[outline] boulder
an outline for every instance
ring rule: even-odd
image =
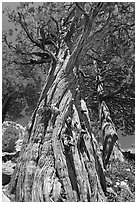
[[[2,163],[2,185],[6,185],[10,182],[11,178],[12,173],[13,175],[14,168],[16,164],[11,162],[12,161],[8,161],[4,163]]]
[[[11,202],[9,198],[2,192],[2,202]]]

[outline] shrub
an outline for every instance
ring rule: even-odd
[[[25,131],[25,128],[18,124],[14,122],[8,121],[7,121],[3,123],[2,132],[2,151],[5,152],[12,152],[16,151],[15,146],[16,148],[16,141],[19,139],[23,139]]]

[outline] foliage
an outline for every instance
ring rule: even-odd
[[[124,130],[126,134],[134,132],[134,93],[134,86],[135,82],[134,77],[134,36],[135,34],[134,3],[128,2],[116,2],[114,3],[105,3],[99,13],[93,13],[94,15],[98,15],[95,22],[93,22],[92,29],[94,33],[91,39],[86,40],[92,44],[92,47],[87,44],[86,53],[83,57],[81,68],[88,77],[84,78],[84,86],[81,86],[91,113],[91,117],[95,125],[98,123],[98,96],[96,88],[97,86],[97,70],[95,69],[94,62],[95,60],[100,69],[105,92],[103,97],[110,109],[113,120],[118,130],[120,128]],[[68,45],[74,41],[76,37],[75,34],[76,30],[81,32],[83,22],[72,24],[71,23],[74,18],[74,3],[64,2],[57,3],[51,2],[37,4],[33,3],[20,3],[17,8],[17,10],[11,11],[7,10],[9,21],[15,23],[15,30],[11,29],[3,35],[4,42],[3,45],[3,97],[13,90],[17,89],[25,94],[22,101],[15,99],[12,104],[16,111],[12,111],[12,105],[9,114],[10,116],[19,117],[22,110],[29,106],[28,110],[33,110],[36,106],[40,91],[45,80],[50,64],[50,60],[45,64],[41,63],[37,64],[43,58],[37,53],[44,51],[42,43],[44,39],[50,38],[50,43],[47,43],[47,48],[56,55],[62,39],[64,39]],[[98,6],[103,6],[93,2],[85,4],[85,10],[88,15],[91,11],[90,8],[97,10]],[[8,36],[12,36],[15,31],[16,33],[16,38],[14,43],[11,43]],[[67,20],[66,15],[70,16]],[[37,62],[32,64],[29,62]]]
[[[11,55],[11,59],[7,59],[7,55],[8,57],[11,53],[10,52],[11,50],[5,46],[4,45],[3,52],[3,70],[2,74],[3,80],[2,79],[3,91],[3,102],[5,101],[9,94],[10,93],[14,91],[17,91],[20,95],[19,97],[15,97],[11,100],[10,104],[10,108],[8,111],[8,118],[14,120],[18,119],[17,118],[22,116],[21,113],[24,109],[26,110],[26,114],[31,114],[32,110],[34,110],[35,106],[36,106],[39,95],[43,81],[44,81],[44,77],[46,74],[39,68],[35,71],[30,67],[23,65],[18,65],[11,63],[10,63],[13,57],[13,55]]]
[[[135,196],[135,161],[129,161],[121,162],[118,160],[114,160],[116,161],[111,161],[110,166],[111,164],[111,168],[108,169],[106,173],[106,175],[110,178],[112,182],[112,186],[117,195],[117,196],[115,199],[114,196],[107,198],[110,200],[108,201],[123,202],[134,202]],[[132,197],[127,194],[125,190],[124,192],[120,187],[116,185],[118,181],[119,182],[120,182],[123,181],[127,183],[130,189],[134,196]]]
[[[10,129],[6,130],[2,138],[2,151],[10,152],[14,152],[15,150],[15,142],[17,141],[18,137],[18,131],[14,129],[14,131],[12,128],[8,128]]]
[[[87,66],[83,63],[83,70],[85,74],[89,76],[89,78],[85,78],[84,89],[88,106],[92,111],[92,116],[94,121],[97,117],[98,113],[98,104],[97,83],[96,79],[97,75],[97,70],[94,69],[93,60],[96,60],[101,72],[102,81],[104,86],[105,91],[102,100],[104,99],[108,106],[110,110],[112,118],[117,128],[117,129],[121,129],[127,134],[134,133],[135,117],[135,61],[134,56],[135,48],[134,50],[135,42],[135,34],[134,3],[111,3],[111,6],[115,8],[111,14],[109,22],[112,25],[110,29],[108,34],[102,40],[98,39],[99,42],[95,44],[92,48],[88,57],[85,57],[85,59]],[[94,72],[90,70],[93,68]]]
[[[5,152],[15,152],[16,150],[16,142],[18,139],[22,139],[24,136],[25,128],[20,125],[16,123],[8,121],[6,121],[3,123],[2,136],[2,151]]]

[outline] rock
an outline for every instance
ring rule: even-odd
[[[117,181],[116,184],[116,186],[119,186],[120,184],[121,183]]]
[[[100,151],[103,151],[103,145],[100,145]]]
[[[15,152],[16,150],[16,141],[19,139],[23,139],[26,132],[26,128],[19,124],[11,121],[4,121],[2,125],[2,151],[5,152]]]
[[[24,138],[24,136],[26,128],[19,124],[15,122],[11,121],[4,121],[2,125],[2,135],[6,130],[8,128],[14,128],[18,130],[19,134],[19,138]]]
[[[12,161],[8,161],[4,163],[2,163],[2,185],[6,185],[10,182],[11,178],[12,173],[13,175],[14,168],[16,164],[11,162]]]
[[[112,194],[116,196],[117,196],[117,195],[111,187],[109,187],[108,189],[107,187],[107,192]]]
[[[126,191],[127,191],[127,194],[128,192],[130,196],[133,197],[133,193],[131,192],[129,187],[127,183],[123,181],[121,181],[120,186],[120,188]]]
[[[107,186],[112,186],[113,183],[109,177],[106,177],[106,182]]]
[[[11,202],[9,198],[2,192],[2,202]]]
[[[16,144],[15,148],[18,153],[21,149],[22,143],[23,143],[23,139],[19,139],[14,143]]]
[[[7,175],[12,175],[12,174],[14,170],[14,168],[16,164],[11,162],[12,161],[8,161],[4,163],[2,163],[2,173],[5,173]]]

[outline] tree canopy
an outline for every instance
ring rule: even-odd
[[[101,100],[105,99],[110,110],[112,117],[117,129],[122,129],[126,133],[134,133],[134,115],[135,89],[134,91],[135,81],[134,77],[135,71],[135,62],[134,58],[135,46],[135,5],[131,2],[108,2],[104,3],[88,2],[84,5],[81,3],[57,2],[59,3],[52,2],[40,3],[38,6],[33,3],[18,3],[17,9],[12,11],[7,9],[5,10],[10,22],[14,23],[15,27],[3,33],[3,99],[5,99],[9,93],[15,90],[23,94],[21,97],[12,99],[8,113],[9,117],[16,118],[21,116],[23,109],[27,110],[29,114],[36,106],[42,86],[43,86],[51,61],[50,57],[56,58],[63,38],[69,47],[71,45],[73,53],[76,45],[72,43],[78,38],[80,32],[83,32],[83,27],[85,22],[88,22],[89,14],[92,13],[92,32],[86,41],[84,49],[83,47],[85,55],[81,63],[81,73],[85,86],[81,87],[85,96],[88,106],[92,114],[92,120],[98,122],[98,108],[99,100],[97,90],[97,76],[99,71],[103,83],[104,91]],[[74,10],[79,9],[79,14],[83,13],[84,18],[79,19]],[[15,35],[15,41],[10,42],[10,36]],[[96,62],[99,70],[96,69],[94,62]],[[79,56],[79,61],[82,57],[84,56]]]

